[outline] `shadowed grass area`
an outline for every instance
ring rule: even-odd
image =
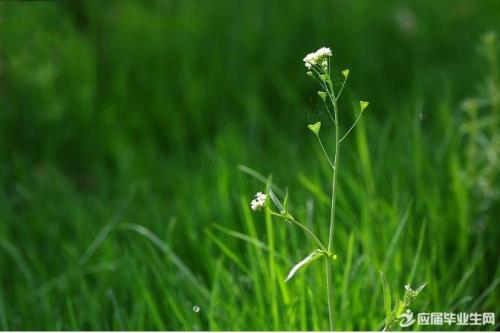
[[[383,290],[379,271],[383,271],[394,295],[402,296],[405,284],[427,284],[412,308],[414,312],[493,312],[500,316],[499,224],[499,126],[498,43],[482,36],[489,31],[499,32],[500,10],[498,1],[345,1],[288,2],[178,1],[0,2],[0,329],[21,330],[326,330],[328,322],[322,264],[284,284],[289,269],[314,246],[293,227],[250,210],[249,202],[270,174],[278,189],[289,188],[292,213],[322,236],[328,233],[330,184],[328,163],[318,158],[322,153],[304,124],[327,119],[310,80],[304,75],[302,56],[321,46],[331,46],[336,80],[349,63],[350,84],[341,104],[344,131],[353,121],[359,96],[371,102],[359,125],[343,143],[334,250],[339,255],[334,267],[334,302],[336,329],[381,330],[384,326]],[[325,129],[323,142],[332,150],[332,133]],[[450,327],[455,329],[498,329],[498,325],[479,327]]]

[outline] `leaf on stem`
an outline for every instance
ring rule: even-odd
[[[293,267],[288,274],[284,282],[286,283],[288,281],[301,269],[307,266],[318,259],[325,255],[325,252],[317,249],[318,250],[315,250],[302,260]]]
[[[269,187],[268,190],[269,195],[273,202],[276,206],[278,209],[280,213],[286,210],[280,201],[275,194],[271,187]]]

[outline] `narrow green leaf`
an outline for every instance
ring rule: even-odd
[[[246,273],[248,273],[248,269],[243,262],[241,257],[227,246],[226,246],[224,242],[222,241],[209,230],[205,229],[205,233],[221,251],[239,267]]]
[[[130,230],[136,232],[144,237],[150,241],[169,257],[172,262],[186,277],[200,292],[206,299],[209,297],[209,291],[198,279],[185,263],[170,249],[169,245],[160,238],[150,230],[143,226],[138,224],[130,223],[122,223],[117,225],[117,227],[126,230]]]
[[[309,191],[320,201],[325,204],[330,204],[330,199],[326,193],[315,183],[311,180],[304,174],[299,172],[298,179],[302,186],[303,186]]]
[[[424,221],[420,230],[419,237],[419,239],[416,251],[414,257],[411,270],[407,281],[408,284],[411,284],[415,275],[418,265],[420,257],[421,252],[423,247],[425,233],[426,227],[426,221]]]
[[[315,261],[321,257],[326,254],[323,251],[319,250],[315,250],[305,258],[295,265],[291,270],[287,276],[284,282],[286,282],[290,280],[299,270],[305,267]]]
[[[273,202],[276,206],[278,208],[279,212],[283,212],[285,209],[281,202],[280,201],[274,193],[270,185],[268,189],[268,190],[270,198],[271,198]]]
[[[415,290],[415,296],[419,294],[427,284],[425,283],[419,287]]]
[[[287,211],[288,211],[288,203],[289,195],[288,188],[286,188],[286,192],[283,205],[284,205],[284,210]]]
[[[386,318],[386,322],[387,326],[390,323],[392,315],[392,304],[390,287],[382,271],[380,271],[383,287],[384,307]]]

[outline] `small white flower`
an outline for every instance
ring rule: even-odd
[[[251,209],[255,211],[259,210],[264,207],[265,207],[266,203],[266,200],[267,196],[261,192],[257,192],[254,199],[251,202]]]
[[[309,69],[311,65],[315,65],[316,63],[316,56],[315,52],[312,53],[310,53],[304,57],[303,61],[306,63],[306,68],[308,64],[310,66],[308,67]]]
[[[332,52],[330,48],[324,47],[322,47],[315,52],[317,57],[320,58],[327,56],[332,56]]]
[[[304,61],[306,67],[309,69],[314,65],[321,63],[322,66],[325,67],[328,65],[327,59],[325,58],[332,56],[332,52],[330,48],[324,47],[322,47],[316,51],[308,54],[304,57],[303,61]]]

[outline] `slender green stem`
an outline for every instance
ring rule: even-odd
[[[324,104],[327,111],[331,119],[333,124],[335,124],[335,121],[333,116],[332,113],[331,113],[327,103],[326,102],[325,100],[324,103]]]
[[[328,77],[328,81],[329,89],[327,89],[329,97],[333,107],[334,114],[335,136],[335,155],[333,165],[332,190],[329,234],[328,243],[328,253],[331,253],[333,245],[333,239],[335,220],[336,190],[336,185],[338,169],[340,148],[339,127],[338,115],[337,100],[330,77]],[[330,330],[334,330],[333,301],[332,267],[331,259],[327,257],[326,268],[327,291],[328,303],[328,307]]]
[[[347,80],[347,77],[345,77],[341,87],[337,95],[335,100],[339,100],[338,99],[340,96],[344,88],[345,84]]]
[[[329,157],[329,156],[325,149],[319,136],[320,135],[316,135],[317,138],[321,148],[323,152],[331,167],[333,168],[334,166],[330,158]]]
[[[335,327],[334,328],[333,303],[333,291],[332,270],[332,263],[331,258],[327,257],[326,258],[326,270],[327,292],[328,303],[329,325],[329,331],[333,331]]]
[[[313,75],[313,77],[318,83],[326,92],[331,100],[336,102],[336,99],[334,95],[332,98],[329,87],[326,82],[322,79],[321,78],[322,74],[321,73],[314,65],[312,68],[311,66],[311,70],[316,76]],[[326,109],[331,119],[333,124],[335,125],[335,120],[325,100],[323,100]],[[342,88],[343,89],[344,84],[345,86],[346,78],[343,83]],[[329,68],[328,70],[328,76],[329,74]],[[333,92],[333,87],[332,90]]]
[[[330,160],[318,135],[318,140],[322,149],[327,157],[333,170],[332,183],[331,203],[329,232],[327,250],[328,255],[332,253],[335,221],[336,199],[336,189],[340,151],[340,142],[345,136],[341,139],[340,136],[338,114],[337,100],[342,92],[348,77],[345,77],[344,81],[336,97],[330,74],[330,66],[328,66],[328,73],[322,74],[327,75],[325,80],[324,78],[319,70],[313,67],[312,70],[320,79],[316,79],[323,89],[325,89],[333,108],[333,116],[325,101],[325,106],[335,127],[335,154],[333,164]],[[327,256],[325,269],[327,286],[328,313],[329,315],[329,327],[332,332],[335,328],[333,310],[333,286],[332,275],[333,271],[332,262],[330,256]],[[359,121],[359,116],[358,118],[353,126]],[[352,129],[352,128],[346,133],[348,134]]]
[[[333,164],[332,191],[331,209],[330,220],[329,236],[328,241],[328,251],[331,252],[333,245],[333,239],[335,220],[336,196],[336,186],[338,170],[339,163],[340,147],[339,127],[338,114],[337,102],[335,97],[335,93],[330,79],[328,82],[330,87],[331,99],[334,111],[335,123],[335,155]]]
[[[342,142],[352,130],[356,125],[360,119],[362,115],[363,111],[361,111],[358,115],[355,121],[351,127],[349,129],[343,136],[340,140],[340,142]]]
[[[321,76],[324,74],[321,74],[320,70],[315,67],[317,66],[313,66],[311,69],[311,70],[316,76],[313,75],[313,77],[323,89],[328,90],[328,88],[326,84],[322,78],[321,80]]]
[[[293,223],[294,224],[306,233],[316,244],[322,250],[326,252],[327,252],[327,248],[325,246],[313,232],[301,223],[293,218],[291,215],[285,216],[281,214],[275,212],[271,210],[268,210],[268,213],[274,216],[280,217],[285,219]]]

